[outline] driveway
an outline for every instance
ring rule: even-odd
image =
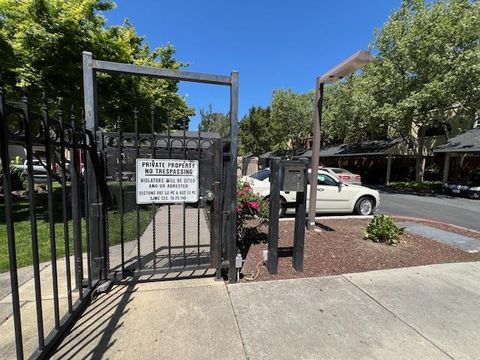
[[[381,197],[380,212],[389,215],[398,215],[422,218],[439,221],[480,231],[480,201],[462,198],[456,198],[442,195],[426,196],[392,193],[381,191],[380,194]]]

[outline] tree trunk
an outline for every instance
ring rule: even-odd
[[[425,157],[423,153],[424,151],[424,141],[426,128],[422,127],[419,131],[418,143],[416,155],[416,181],[419,182],[423,182],[424,180],[425,164]]]

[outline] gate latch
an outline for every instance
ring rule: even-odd
[[[208,202],[212,202],[215,198],[215,196],[213,192],[211,191],[206,191],[205,194],[206,195],[199,198],[204,199]]]

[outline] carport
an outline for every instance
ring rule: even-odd
[[[478,126],[477,128],[469,130],[452,138],[446,143],[437,147],[432,151],[436,154],[445,154],[443,178],[443,185],[450,179],[458,179],[466,176],[469,172],[480,168],[480,129]]]
[[[367,141],[351,144],[343,144],[320,149],[320,165],[345,167],[352,171],[360,173],[363,180],[369,183],[382,183],[389,184],[392,178],[395,179],[401,176],[408,175],[408,170],[411,166],[414,170],[415,161],[415,157],[409,153],[408,145],[399,138],[392,139]],[[312,154],[312,150],[308,150],[301,156],[308,158],[311,162]],[[392,163],[395,162],[394,172],[392,175]]]

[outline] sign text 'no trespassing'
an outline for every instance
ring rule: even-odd
[[[198,191],[199,165],[197,160],[152,159],[136,159],[136,200],[138,204],[167,203],[194,203],[198,201]]]

